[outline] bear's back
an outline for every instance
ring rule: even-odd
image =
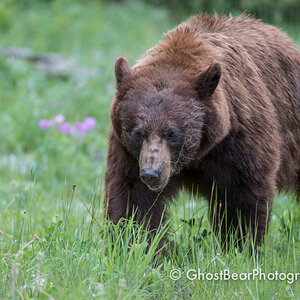
[[[293,180],[300,176],[300,52],[296,45],[280,30],[270,25],[265,24],[244,14],[236,18],[216,15],[212,16],[204,15],[195,16],[180,25],[168,34],[175,39],[177,35],[183,32],[194,35],[196,39],[202,40],[220,53],[223,70],[222,75],[233,91],[240,83],[247,88],[249,94],[256,92],[263,94],[260,103],[264,104],[266,96],[275,110],[282,142],[281,155],[281,163],[278,175],[277,184],[279,188],[295,184]],[[238,103],[231,103],[233,108],[237,110],[243,99],[239,99]],[[259,104],[255,106],[250,99],[245,104],[257,109]],[[255,82],[254,77],[259,78],[260,87],[266,87],[266,92],[259,88],[257,80]]]

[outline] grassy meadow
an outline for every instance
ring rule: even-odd
[[[205,297],[212,299],[300,299],[299,281],[281,277],[276,280],[264,280],[258,277],[247,280],[191,280],[185,275],[191,269],[214,274],[226,269],[233,273],[251,273],[255,268],[265,273],[300,273],[300,233],[299,226],[300,210],[292,194],[276,195],[269,233],[264,244],[254,256],[249,244],[243,250],[234,248],[225,253],[220,247],[217,237],[213,236],[207,217],[207,205],[205,201],[196,199],[184,192],[179,195],[170,208],[171,216],[168,241],[165,245],[165,256],[157,253],[154,246],[165,232],[163,229],[146,255],[146,234],[129,220],[121,238],[116,225],[109,230],[103,216],[103,186],[107,145],[107,135],[110,125],[109,113],[111,101],[115,91],[114,64],[117,57],[126,56],[132,65],[146,50],[157,43],[165,32],[173,27],[179,20],[172,18],[172,13],[165,9],[147,5],[142,2],[108,3],[97,1],[24,1],[0,0],[0,7],[0,248],[0,299],[201,299]],[[63,115],[68,123],[74,124],[89,116],[97,120],[96,128],[87,132],[85,136],[76,133],[72,135],[57,130],[57,125],[43,130],[38,126],[41,119],[52,119],[59,114]],[[300,31],[292,25],[282,27],[296,42],[300,45]],[[181,277],[177,280],[170,278],[170,274],[178,276],[180,271]],[[57,64],[56,71],[50,68]]]

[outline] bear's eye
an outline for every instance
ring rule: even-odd
[[[179,133],[179,130],[176,128],[171,128],[171,130],[170,128],[166,134],[165,133],[165,138],[168,140],[176,140],[177,137]]]
[[[175,127],[174,128],[170,128],[167,132],[164,137],[167,142],[168,143],[170,147],[180,147],[183,141],[183,134],[181,130],[179,128]]]
[[[130,132],[130,134],[133,139],[133,140],[138,146],[142,144],[143,143],[143,139],[144,139],[142,132],[139,129],[135,128]]]
[[[173,138],[174,138],[176,134],[175,133],[173,130],[169,130],[169,131],[166,136],[168,139]]]
[[[141,132],[137,130],[133,130],[131,133],[131,136],[135,138],[142,138],[142,133]]]

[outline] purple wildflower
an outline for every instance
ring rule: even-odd
[[[60,124],[59,124],[57,128],[59,132],[60,131],[71,135],[73,135],[75,131],[74,125],[73,127],[70,123],[62,123]]]
[[[96,125],[96,121],[95,118],[91,117],[88,117],[84,119],[83,123],[86,129],[87,130],[91,130],[95,129]]]
[[[54,125],[54,124],[53,120],[42,119],[39,121],[39,125],[40,129],[44,130]]]
[[[78,132],[83,136],[85,135],[87,131],[92,130],[94,129],[96,125],[96,121],[95,119],[91,117],[86,117],[82,123],[78,122],[76,122],[75,127]]]
[[[52,121],[53,121],[58,124],[60,124],[64,123],[65,119],[65,117],[61,114],[59,114],[53,118]]]
[[[77,131],[80,135],[85,136],[85,135],[87,131],[95,129],[96,125],[96,119],[92,117],[88,117],[83,120],[83,122],[76,122],[75,126],[74,126],[69,123],[65,122],[65,118],[62,114],[58,114],[51,120],[43,119],[39,121],[39,125],[40,129],[44,130],[48,128],[57,124],[57,130],[68,134],[72,135]]]
[[[87,130],[84,124],[85,123],[76,122],[75,127],[78,132],[83,136],[85,135]]]

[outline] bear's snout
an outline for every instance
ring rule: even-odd
[[[155,191],[159,191],[163,189],[167,184],[171,175],[171,154],[169,149],[166,143],[162,139],[157,136],[153,135],[146,141],[144,143],[141,150],[139,160],[140,174],[140,178],[142,182],[146,184],[150,190]]]
[[[159,185],[160,181],[161,173],[159,170],[151,168],[142,168],[140,172],[140,177],[143,182],[150,186],[154,187]]]

